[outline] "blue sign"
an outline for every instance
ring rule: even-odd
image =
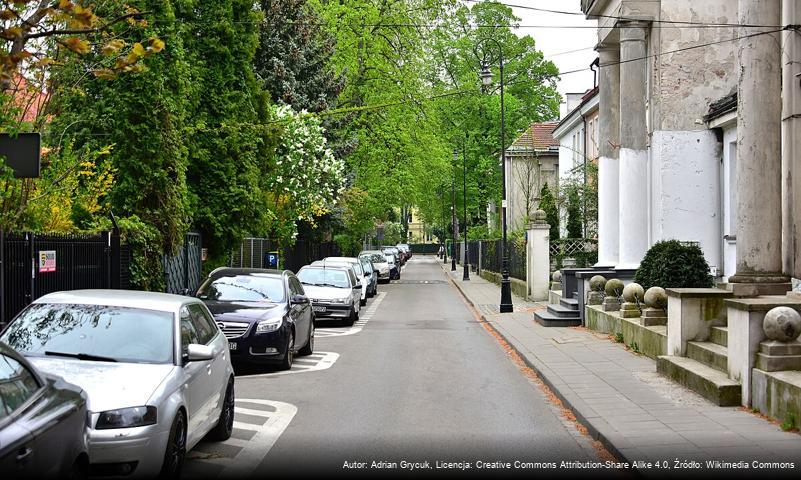
[[[278,252],[269,252],[267,253],[266,254],[266,264],[267,268],[274,269],[278,269],[279,261],[279,259]]]

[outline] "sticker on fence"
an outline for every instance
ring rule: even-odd
[[[39,273],[56,272],[56,251],[51,250],[49,251],[39,251]]]

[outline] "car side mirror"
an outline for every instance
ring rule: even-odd
[[[308,297],[302,295],[296,294],[298,295],[293,295],[290,300],[292,305],[303,304],[308,303]]]
[[[208,345],[194,344],[189,344],[187,348],[188,353],[186,357],[188,362],[200,361],[209,360],[213,359],[215,355],[213,347]]]

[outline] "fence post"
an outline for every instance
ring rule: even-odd
[[[26,234],[26,239],[28,240],[28,244],[31,262],[31,276],[29,284],[29,291],[27,297],[28,303],[30,303],[34,300],[35,290],[35,276],[36,264],[35,243],[34,245],[35,240],[33,232]]]
[[[528,241],[526,257],[527,294],[535,301],[541,301],[548,300],[549,292],[550,268],[550,249],[549,232],[550,228],[546,220],[546,213],[538,209],[534,214],[531,222],[528,227]]]

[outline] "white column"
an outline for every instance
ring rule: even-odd
[[[621,107],[620,122],[619,185],[619,234],[620,238],[618,268],[637,268],[648,248],[647,189],[647,165],[648,157],[646,147],[647,132],[645,103],[646,99],[646,22],[622,22],[620,30],[621,59],[620,70],[620,103]]]
[[[619,44],[606,47],[597,48],[600,57],[599,102],[599,159],[598,182],[598,261],[597,266],[613,267],[618,263],[619,247],[619,202],[618,189],[619,173],[618,146],[620,142],[620,61]]]
[[[782,292],[767,289],[771,283],[778,287],[789,280],[782,273],[782,197],[781,178],[782,174],[781,155],[781,66],[780,33],[772,33],[742,38],[739,42],[738,122],[738,140],[736,174],[737,202],[737,225],[736,274],[729,279],[738,295],[751,295]],[[755,25],[778,25],[781,21],[781,2],[774,0],[739,0],[739,23]],[[767,31],[766,28],[742,28],[741,36]]]
[[[784,272],[796,278],[801,278],[801,241],[798,237],[801,233],[801,177],[801,34],[792,31],[782,32],[783,49],[784,53],[782,57],[783,69],[783,107],[782,120],[783,149],[782,156],[783,256]],[[782,25],[801,25],[801,0],[783,0]]]
[[[538,210],[534,212],[532,222],[528,225],[527,266],[527,293],[532,301],[547,301],[549,297],[550,265],[550,245],[549,232],[550,228],[545,219],[546,215],[544,211]]]

